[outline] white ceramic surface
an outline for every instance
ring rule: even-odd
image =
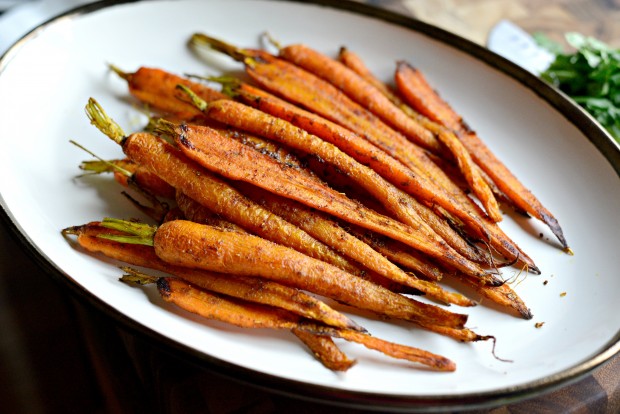
[[[608,162],[576,127],[524,85],[467,54],[412,30],[369,17],[324,7],[276,1],[186,1],[135,2],[64,17],[44,26],[9,51],[0,62],[0,135],[3,141],[0,153],[0,201],[19,230],[66,278],[132,320],[191,349],[250,370],[301,383],[354,392],[421,398],[507,393],[511,390],[527,390],[616,350],[620,321],[617,239],[620,233],[618,176]],[[59,234],[62,228],[106,217],[133,217],[137,214],[108,177],[77,179],[79,162],[91,158],[68,142],[72,138],[104,158],[120,157],[120,149],[90,125],[82,109],[90,96],[95,97],[127,131],[140,129],[142,120],[130,103],[124,82],[106,69],[109,62],[131,71],[143,65],[160,67],[178,73],[214,74],[241,67],[224,57],[215,57],[209,66],[194,57],[184,45],[190,35],[198,30],[243,46],[260,46],[259,35],[267,31],[284,43],[302,42],[333,55],[342,44],[359,53],[382,79],[389,80],[396,60],[403,59],[417,66],[488,144],[558,218],[575,256],[561,252],[547,228],[536,221],[507,216],[501,226],[538,263],[543,275],[527,275],[515,288],[533,311],[534,320],[523,320],[484,305],[471,309],[453,309],[470,313],[468,327],[497,337],[497,355],[514,362],[501,362],[491,355],[491,342],[461,344],[403,323],[386,323],[354,316],[376,336],[427,349],[453,359],[459,365],[455,373],[438,373],[391,359],[357,345],[338,342],[359,363],[344,375],[327,371],[288,333],[234,329],[217,323],[205,322],[164,304],[152,289],[133,288],[118,282],[119,268],[78,251]],[[513,277],[517,270],[505,269],[504,277]]]

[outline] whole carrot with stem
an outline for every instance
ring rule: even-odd
[[[412,172],[408,168],[353,132],[318,115],[303,109],[260,89],[246,83],[223,79],[224,91],[233,97],[264,112],[287,121],[312,135],[295,147],[331,164],[370,193],[377,195],[377,199],[382,200],[387,198],[379,193],[388,191],[392,194],[390,202],[384,202],[384,207],[400,220],[412,226],[418,225],[417,216],[453,248],[466,258],[481,263],[486,261],[484,256],[470,245],[433,211],[403,190],[411,176]],[[310,146],[309,141],[317,137],[334,146],[363,166],[362,168],[343,157],[323,142]],[[291,147],[294,143],[286,142]],[[357,174],[355,170],[362,170]]]
[[[438,205],[468,226],[471,232],[478,237],[488,241],[489,236],[478,219],[465,212],[459,207],[459,203],[442,189],[432,183],[432,175],[444,173],[426,156],[424,151],[347,96],[331,84],[292,64],[263,51],[242,49],[200,33],[192,36],[190,43],[194,47],[209,46],[230,56],[244,63],[246,72],[251,78],[270,91],[311,110],[332,121],[352,130],[396,158],[413,171],[403,189],[430,206]]]
[[[364,63],[359,56],[343,46],[339,53],[339,59],[348,67],[357,73],[385,95],[389,99],[409,116],[413,117],[426,127],[432,130],[441,132],[447,127],[432,120],[417,112],[403,100],[383,82],[376,78]],[[489,244],[507,259],[516,259],[518,264],[535,273],[539,273],[538,269],[531,258],[521,249],[494,223],[488,223],[486,227],[491,235]],[[463,192],[447,175],[436,175],[439,183],[454,197],[462,202],[463,207],[467,209],[470,213],[480,217],[484,222],[486,217],[480,212],[480,207]],[[496,187],[491,179],[484,171],[480,170],[480,174],[493,188],[498,197],[505,199],[505,194]],[[475,167],[480,168],[476,163]]]
[[[501,221],[502,217],[496,199],[488,186],[479,173],[467,150],[454,134],[449,130],[438,127],[429,130],[429,123],[423,124],[418,117],[412,117],[408,115],[372,84],[342,63],[322,53],[303,44],[293,44],[279,48],[279,56],[320,77],[331,83],[357,102],[395,129],[417,144],[439,154],[447,152],[447,157],[455,159],[470,188],[482,202],[489,217],[495,221]]]
[[[80,246],[90,253],[97,253],[132,266],[138,266],[167,273],[173,276],[204,289],[253,302],[260,303],[288,310],[304,317],[322,322],[329,325],[342,328],[360,330],[365,330],[348,317],[330,307],[322,301],[299,290],[260,278],[232,275],[171,265],[158,257],[151,246],[123,243],[108,239],[107,236],[119,236],[123,234],[107,228],[99,222],[92,222],[84,225],[76,226],[64,229],[62,233],[66,236],[75,235]]]
[[[445,357],[423,350],[400,344],[393,343],[352,330],[340,329],[300,320],[296,316],[284,311],[255,304],[251,304],[228,298],[198,289],[180,280],[169,278],[157,278],[159,279],[141,281],[140,284],[156,283],[160,294],[165,301],[173,303],[185,310],[209,319],[216,320],[245,328],[260,328],[297,330],[313,334],[340,338],[363,345],[370,349],[376,350],[392,357],[418,363],[439,371],[454,371],[456,367],[455,363]]]
[[[183,192],[221,216],[251,232],[273,241],[301,251],[308,255],[346,269],[351,269],[350,262],[300,229],[248,199],[225,181],[196,164],[167,142],[149,133],[134,133],[127,136],[120,126],[107,116],[99,104],[92,97],[86,106],[86,111],[92,123],[102,132],[118,144],[129,159],[156,174],[170,185]]]
[[[473,130],[465,123],[460,115],[430,86],[421,72],[407,63],[402,61],[397,64],[395,76],[396,84],[403,97],[413,107],[430,118],[455,131],[476,162],[496,184],[500,190],[520,208],[540,220],[548,226],[566,251],[570,250],[558,220],[553,215],[517,178],[495,155]]]
[[[203,84],[158,68],[141,67],[134,72],[127,72],[114,65],[110,65],[111,70],[127,82],[128,90],[130,94],[149,107],[179,119],[184,119],[188,120],[201,115],[195,107],[181,99],[183,96],[176,87],[179,84],[183,84],[207,101],[227,98],[223,94]]]
[[[168,221],[157,227],[113,219],[104,219],[101,225],[126,233],[120,236],[104,236],[120,242],[152,245],[157,256],[162,260],[173,265],[237,275],[260,277],[321,295],[357,308],[417,323],[463,329],[468,316],[447,311],[439,307],[422,303],[390,291],[321,261],[309,257],[291,249],[252,235],[227,231],[184,220]]]
[[[248,182],[284,197],[293,199],[324,212],[334,215],[344,220],[397,239],[435,257],[447,266],[454,267],[482,278],[493,284],[502,283],[477,265],[461,256],[441,240],[431,239],[410,227],[375,212],[333,190],[317,180],[313,180],[293,169],[283,167],[266,155],[257,152],[233,140],[228,139],[210,128],[192,125],[176,125],[163,123],[162,129],[174,136],[183,152],[202,166],[232,179]],[[257,116],[250,121],[256,123],[265,119],[266,114],[242,105],[243,114],[239,114],[240,104],[229,100],[222,100],[209,103],[210,110],[228,114],[233,118],[240,117],[249,123],[248,113]],[[268,128],[279,129],[280,120],[274,119],[260,125]],[[293,126],[288,124],[281,127]]]

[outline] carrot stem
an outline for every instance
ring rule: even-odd
[[[85,108],[86,113],[92,125],[96,126],[102,133],[117,143],[122,145],[123,140],[125,139],[126,135],[122,128],[108,116],[101,106],[95,99],[91,97],[88,102]]]

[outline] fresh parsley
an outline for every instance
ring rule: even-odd
[[[566,34],[566,41],[576,50],[569,52],[564,52],[560,46],[541,35],[535,36],[539,44],[554,54],[555,59],[551,64],[540,76],[567,94],[592,115],[606,128],[616,141],[620,143],[620,49],[613,49],[603,42],[591,37],[587,37],[578,33],[572,32]]]

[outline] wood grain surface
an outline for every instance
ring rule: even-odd
[[[440,0],[405,0],[401,2],[375,2],[379,6],[397,7],[399,3],[408,12],[420,19],[438,26],[481,44],[485,44],[489,30],[502,19],[510,20],[529,33],[544,33],[554,40],[563,43],[566,31],[576,31],[583,34],[596,37],[616,47],[620,47],[620,0]]]

